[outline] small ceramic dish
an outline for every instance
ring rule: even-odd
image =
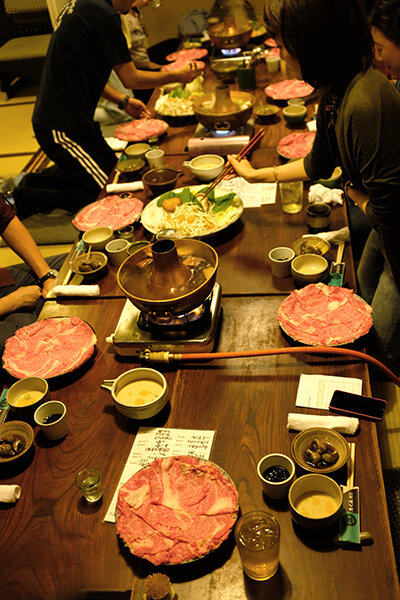
[[[31,420],[36,409],[43,403],[50,399],[50,391],[47,381],[41,377],[35,376],[23,378],[16,382],[8,389],[6,397],[7,402],[16,416],[20,420]]]
[[[148,150],[150,150],[150,145],[146,143],[136,143],[127,146],[124,151],[124,153],[128,158],[129,159],[133,158],[136,159],[144,159],[145,155]]]
[[[306,285],[310,283],[316,283],[322,281],[326,278],[328,271],[328,261],[322,256],[314,253],[312,254],[304,254],[296,256],[291,263],[291,274],[295,282],[300,285]]]
[[[308,472],[324,474],[335,472],[345,465],[349,457],[349,445],[342,435],[336,431],[326,428],[309,428],[298,433],[292,442],[291,449],[291,453],[295,462],[302,468]],[[317,464],[313,464],[310,460],[318,461],[317,457],[315,457],[309,452],[313,452],[323,457],[323,448],[328,444],[328,453],[332,453],[331,447],[337,451],[337,460],[331,464],[324,462],[323,458]],[[318,451],[313,449],[317,446],[313,442],[319,442]]]
[[[208,182],[214,180],[222,172],[225,163],[223,157],[215,154],[204,154],[196,157],[189,161],[184,161],[182,166],[189,168],[193,175],[197,177],[199,180]]]
[[[95,252],[85,253],[78,256],[71,263],[71,269],[73,273],[83,276],[88,281],[98,279],[107,271],[108,258],[104,253],[96,251]]]
[[[168,390],[167,383],[163,374],[154,369],[148,368],[137,368],[128,371],[122,374],[116,380],[104,380],[101,387],[110,391],[116,408],[120,412],[128,418],[137,419],[148,419],[160,412],[167,402],[168,396]]]
[[[305,119],[307,114],[307,109],[305,106],[295,105],[289,105],[284,107],[282,111],[285,120],[290,124],[298,124],[302,123]]]
[[[271,104],[264,104],[266,105],[259,106],[254,109],[254,112],[261,122],[263,122],[267,121],[271,119],[278,113],[280,109],[278,106]]]
[[[277,453],[273,453],[267,455],[260,459],[257,466],[257,473],[261,483],[264,494],[269,497],[275,499],[281,499],[286,497],[295,476],[295,465],[291,458],[283,454]],[[285,470],[288,475],[284,480]]]
[[[105,226],[100,226],[89,230],[83,233],[82,239],[86,248],[90,246],[92,251],[99,251],[104,250],[105,246],[110,240],[114,238],[114,233],[111,227]]]
[[[164,167],[166,168],[161,168],[151,169],[144,174],[142,178],[143,183],[147,186],[154,195],[160,195],[167,191],[174,189],[177,180],[182,173],[174,169]]]
[[[320,237],[316,235],[307,235],[298,239],[293,242],[292,247],[296,254],[296,255],[309,254],[315,254],[323,256],[330,250],[331,246],[329,242]]]
[[[32,427],[28,424],[22,421],[10,421],[0,425],[0,464],[7,463],[20,459],[29,450],[33,443],[34,437],[34,433]],[[13,447],[12,451],[17,452],[11,456],[7,455],[10,450],[9,446]],[[16,448],[21,447],[22,442],[23,448],[19,451],[14,450]],[[16,446],[12,446],[15,442]]]
[[[309,474],[298,478],[293,483],[289,490],[288,498],[291,516],[296,523],[302,527],[310,530],[317,531],[326,529],[334,524],[338,519],[342,511],[343,495],[341,488],[335,481],[326,475],[318,474]]]
[[[128,158],[118,162],[116,167],[119,172],[124,175],[126,179],[137,177],[142,168],[146,165],[144,158]]]
[[[342,170],[340,167],[336,167],[333,172],[330,178],[328,179],[320,179],[315,182],[321,184],[326,187],[331,188],[331,189],[339,187],[340,182],[342,177]]]

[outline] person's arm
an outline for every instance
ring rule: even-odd
[[[142,71],[137,69],[132,61],[120,64],[113,67],[124,86],[129,89],[149,89],[167,84],[173,82],[188,83],[200,75],[201,71],[194,63],[189,63],[180,69],[168,71]]]
[[[239,162],[233,155],[228,155],[228,160],[238,175],[251,183],[258,183],[265,182],[267,183],[291,181],[303,181],[309,179],[309,178],[304,168],[304,163],[303,159],[277,166],[258,169],[254,169],[247,159],[243,159]]]
[[[366,209],[369,199],[368,195],[354,188],[346,186],[346,195],[367,215]]]
[[[149,60],[147,61],[139,62],[134,60],[136,68],[140,70],[142,69],[149,70],[158,71],[161,69],[162,65],[156,63]]]
[[[151,114],[146,107],[143,102],[139,100],[132,97],[128,98],[124,93],[117,90],[108,84],[107,83],[102,93],[102,97],[118,105],[126,99],[124,110],[134,118],[145,117],[150,117]]]

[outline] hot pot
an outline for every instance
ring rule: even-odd
[[[208,31],[212,44],[217,48],[242,48],[249,42],[252,32],[253,27],[251,21],[244,21],[239,24],[237,24],[233,15],[227,15],[223,22],[213,23],[208,27]]]
[[[211,293],[215,282],[218,263],[218,256],[215,250],[203,242],[192,239],[162,239],[134,253],[120,267],[117,276],[118,283],[123,292],[138,309],[147,314],[153,315],[153,320],[162,319],[166,321],[174,316],[186,313],[201,305]]]
[[[207,129],[215,131],[229,131],[238,129],[248,121],[251,116],[255,102],[255,98],[252,94],[242,91],[231,91],[227,85],[218,85],[215,89],[215,94],[207,94],[194,100],[194,112],[199,122],[204,125]],[[240,108],[235,102],[247,103],[245,108]]]

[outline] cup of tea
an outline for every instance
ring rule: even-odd
[[[294,257],[295,257],[295,253],[293,249],[288,247],[276,247],[271,250],[268,255],[269,260],[271,268],[272,274],[277,277],[289,277],[291,270],[291,263]]]
[[[279,189],[281,201],[282,208],[284,212],[289,214],[293,214],[297,213],[301,211],[303,206],[303,181],[297,182],[279,182]]]
[[[330,226],[330,220],[331,208],[328,204],[321,202],[314,202],[307,207],[306,214],[306,222],[308,227],[311,232],[315,233],[327,230]]]
[[[266,59],[266,63],[268,72],[273,73],[277,73],[280,69],[280,57],[270,56],[269,55]]]
[[[130,255],[129,250],[132,244],[128,239],[116,239],[112,240],[107,244],[105,249],[107,253],[111,263],[115,266],[119,267],[126,259]]]
[[[146,152],[145,156],[150,168],[150,169],[161,168],[164,166],[164,152],[162,149],[156,148],[157,149],[152,149]]]
[[[272,577],[277,571],[279,564],[280,529],[278,521],[272,513],[256,510],[245,514],[238,520],[235,529],[235,538],[242,564],[243,569],[248,576],[254,580],[263,581]]]
[[[50,401],[41,405],[34,413],[34,421],[40,428],[48,439],[53,440],[57,440],[66,436],[69,430],[69,426],[67,416],[67,410],[65,404],[59,401]]]

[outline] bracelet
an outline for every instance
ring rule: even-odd
[[[350,180],[348,180],[345,184],[343,188],[343,195],[346,202],[352,205],[356,205],[356,203],[352,200],[348,194],[348,190],[353,188],[354,187]]]
[[[274,183],[278,183],[279,179],[278,178],[278,166],[274,165],[272,168],[273,171]]]
[[[118,105],[118,107],[120,110],[124,110],[128,103],[129,103],[130,97],[129,95],[125,95],[124,97]]]

